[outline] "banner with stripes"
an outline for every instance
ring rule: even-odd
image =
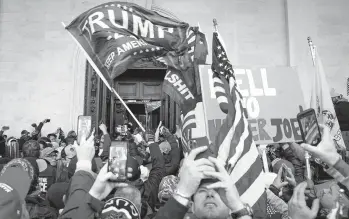
[[[248,124],[247,117],[242,104],[242,96],[237,86],[232,66],[228,59],[223,43],[217,31],[213,33],[212,54],[212,69],[213,73],[214,89],[220,108],[227,116],[216,137],[214,143],[218,149],[218,158],[227,164],[227,169],[231,176],[233,183],[235,183],[242,200],[254,208],[255,218],[266,218],[266,196],[264,182],[264,176],[262,160],[260,158]]]

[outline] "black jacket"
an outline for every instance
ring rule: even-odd
[[[188,207],[184,206],[178,202],[172,197],[172,198],[168,200],[164,206],[160,208],[155,217],[152,218],[156,219],[181,219],[185,218],[185,216],[188,210]]]
[[[164,155],[165,161],[166,175],[177,175],[178,169],[179,169],[181,156],[180,155],[181,152],[176,138],[172,135],[170,135],[167,139],[167,140],[171,147],[171,149],[170,153],[166,155],[166,154]]]
[[[336,115],[337,116],[341,131],[349,131],[349,102],[348,102],[341,101],[334,105],[335,109]]]
[[[159,185],[162,179],[165,175],[165,164],[163,156],[161,152],[157,143],[153,143],[149,145],[150,153],[152,161],[152,167],[148,178],[149,179],[144,182],[140,179],[136,180],[132,184],[140,190],[142,195],[142,202],[143,204],[142,209],[142,213],[140,214],[144,215],[147,208],[146,205],[147,203],[154,212],[157,201],[159,186]]]
[[[95,180],[91,173],[81,170],[75,173],[72,178],[70,183],[68,195],[67,200],[68,200],[64,208],[64,209],[59,218],[62,219],[77,219],[79,218],[94,219],[96,213],[101,211],[103,207],[104,202],[98,200],[89,195],[89,191],[91,188]]]

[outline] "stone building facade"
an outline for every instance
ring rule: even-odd
[[[72,19],[87,9],[108,1],[100,0],[0,0],[0,105],[0,125],[11,125],[10,135],[18,136],[22,129],[30,129],[30,124],[51,117],[51,123],[45,126],[43,133],[53,132],[58,126],[67,131],[75,128],[77,116],[83,113],[86,60],[81,52],[64,29],[61,22],[69,23]],[[308,54],[307,36],[311,36],[319,51],[326,71],[329,85],[339,93],[347,94],[346,80],[349,76],[349,14],[347,10],[349,6],[349,0],[235,0],[135,0],[131,1],[150,9],[152,8],[174,16],[193,25],[199,24],[202,30],[206,35],[210,47],[212,36],[212,19],[216,18],[219,24],[218,28],[225,41],[231,62],[235,65],[242,66],[297,66],[301,69],[305,65],[311,64],[311,60]],[[306,72],[301,72],[300,77],[305,100],[309,99],[309,89],[311,81],[311,75]],[[209,54],[208,63],[212,62]]]

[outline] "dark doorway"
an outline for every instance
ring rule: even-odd
[[[127,104],[128,108],[131,110],[134,115],[142,125],[144,127],[145,127],[146,121],[146,117],[145,108],[144,104],[139,103],[141,104],[136,103],[138,104]],[[134,127],[138,127],[137,123],[136,122],[127,110],[127,117],[131,123],[132,123]]]

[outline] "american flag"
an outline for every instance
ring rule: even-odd
[[[247,116],[242,104],[242,96],[237,86],[233,69],[231,64],[228,59],[223,41],[221,39],[218,32],[213,32],[212,55],[212,66],[214,85],[214,89],[218,103],[221,109],[227,116],[214,141],[215,145],[219,147],[218,152],[218,158],[227,164],[227,169],[240,194],[241,200],[253,207],[255,214],[255,218],[266,218],[266,198],[263,167],[262,162],[260,158],[255,144],[252,138],[252,134],[248,125]]]

